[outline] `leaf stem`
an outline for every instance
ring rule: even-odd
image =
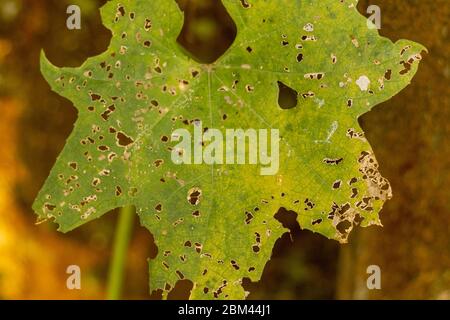
[[[133,227],[133,220],[135,211],[133,206],[129,206],[121,208],[116,228],[113,247],[113,255],[110,264],[107,286],[106,296],[107,300],[116,300],[120,299],[122,291],[124,276],[124,271],[126,263],[126,257],[129,244]]]

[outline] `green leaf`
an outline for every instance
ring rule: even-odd
[[[244,277],[257,281],[271,255],[274,243],[286,230],[273,215],[282,207],[296,212],[299,226],[345,243],[353,226],[381,225],[378,214],[391,192],[388,181],[381,176],[373,152],[358,123],[358,117],[405,88],[417,70],[424,46],[404,40],[393,43],[367,27],[367,19],[357,12],[355,0],[280,0],[276,1],[224,0],[224,5],[237,24],[238,34],[231,48],[214,64],[204,65],[190,59],[176,42],[183,23],[183,15],[174,0],[146,1],[109,1],[102,9],[103,22],[114,34],[106,53],[89,59],[80,68],[56,68],[42,55],[40,69],[53,90],[73,102],[79,114],[73,131],[33,206],[40,220],[53,219],[65,233],[115,208],[135,205],[142,224],[152,232],[159,250],[158,256],[150,262],[150,288],[163,289],[164,297],[180,278],[190,279],[194,284],[190,298],[246,298],[241,282]],[[170,140],[172,133],[181,128],[194,132],[196,120],[201,120],[204,127],[220,129],[280,129],[279,171],[274,175],[261,175],[261,165],[175,165],[171,159],[171,150],[178,142]],[[278,105],[279,85],[288,86],[298,93],[296,106],[285,110]]]

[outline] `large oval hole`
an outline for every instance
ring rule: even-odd
[[[208,64],[212,63],[225,53],[235,40],[237,32],[236,25],[221,1],[213,0],[176,0],[179,6],[184,13],[184,24],[177,41],[192,58],[199,62]]]
[[[285,109],[291,109],[297,106],[298,100],[298,92],[288,86],[282,82],[278,81],[279,92],[278,101],[280,108]]]

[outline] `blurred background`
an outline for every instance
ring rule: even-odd
[[[450,299],[450,153],[449,48],[448,23],[450,19],[450,2],[446,0],[361,0],[358,7],[361,13],[367,16],[366,9],[371,3],[380,6],[382,17],[381,34],[395,40],[403,38],[422,43],[429,49],[412,84],[395,97],[362,117],[360,121],[379,161],[382,174],[391,181],[395,197],[386,203],[381,215],[384,228],[375,227],[354,231],[348,245],[343,245],[307,231],[301,231],[293,221],[283,221],[292,230],[276,243],[271,261],[267,264],[261,282],[244,281],[244,286],[251,291],[251,299]],[[113,212],[66,235],[58,233],[52,224],[35,225],[35,216],[30,207],[70,132],[77,113],[70,102],[52,92],[39,72],[39,52],[44,49],[51,62],[59,66],[79,66],[87,57],[99,54],[107,48],[111,35],[102,25],[98,9],[107,0],[0,0],[0,299],[104,299],[117,213]],[[218,0],[177,0],[187,19],[178,42],[199,61],[211,62],[223,53],[233,41],[236,31],[233,21]],[[140,226],[136,219],[127,260],[123,299],[158,299],[158,292],[148,293],[147,258],[156,257],[157,251],[151,234]],[[66,285],[66,267],[72,264],[80,265],[82,272],[82,290],[67,290]],[[82,14],[82,30],[66,29],[66,7],[71,4],[80,5]],[[369,291],[366,287],[366,267],[379,264],[382,272],[382,289]],[[187,292],[173,292],[171,297],[182,298]]]

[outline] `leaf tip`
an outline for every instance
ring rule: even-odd
[[[59,68],[52,64],[47,57],[45,51],[41,49],[40,58],[40,69],[42,74],[48,83],[51,85],[54,80],[60,75],[60,71]]]

